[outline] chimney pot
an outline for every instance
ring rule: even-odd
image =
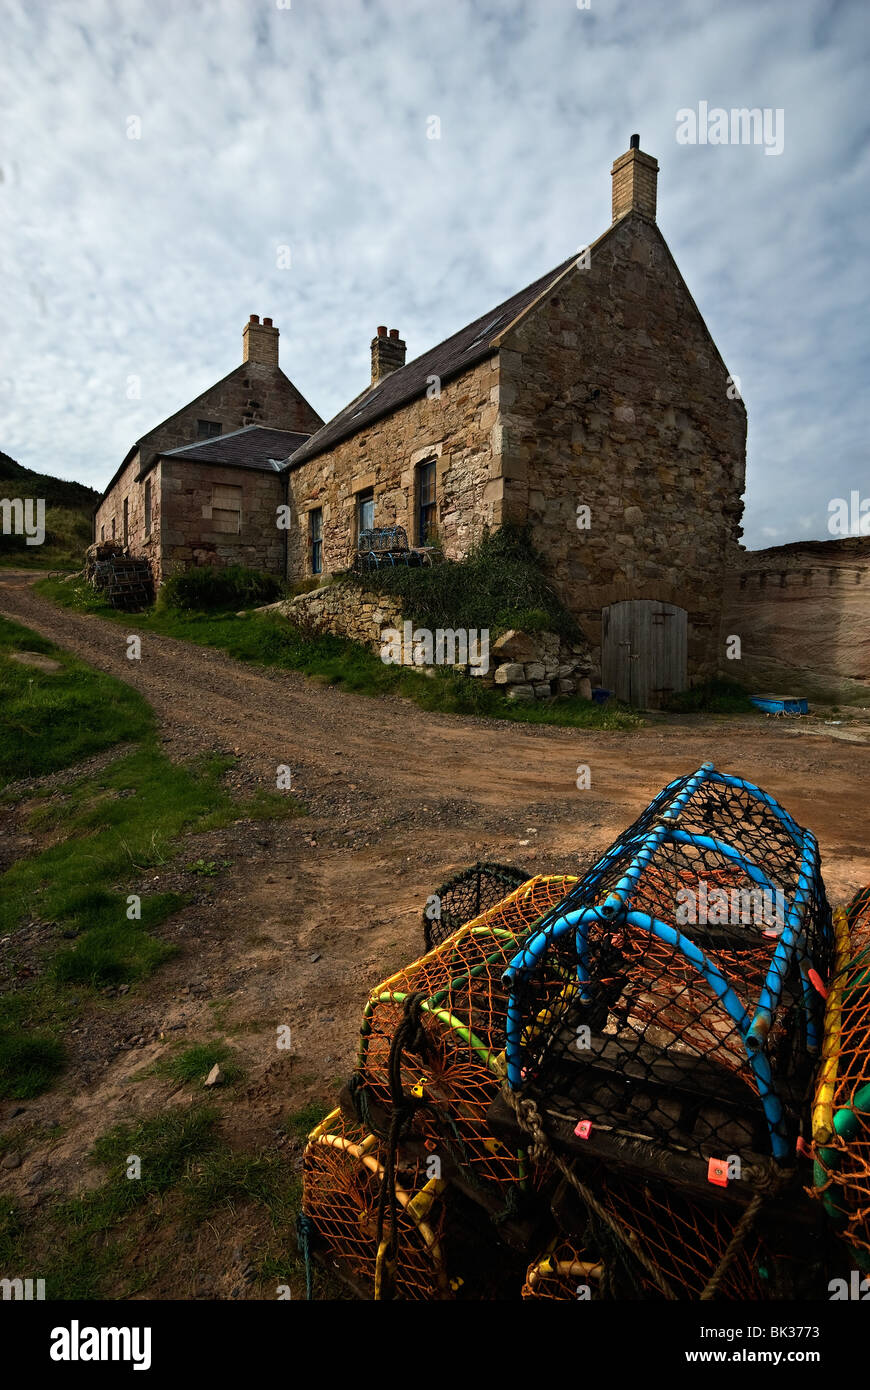
[[[255,314],[251,314],[249,319],[250,323],[255,324],[259,324],[259,316]]]
[[[391,329],[389,332],[389,338],[393,340],[399,340],[399,331],[395,329]]]
[[[377,337],[386,337],[388,331],[386,326],[377,326]]]
[[[269,327],[273,327],[273,321],[271,317],[263,317],[263,326]]]
[[[639,134],[632,134],[630,138],[630,149],[639,149]]]

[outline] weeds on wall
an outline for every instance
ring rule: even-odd
[[[545,572],[544,562],[532,545],[528,528],[508,524],[493,532],[486,531],[461,561],[449,561],[422,568],[387,568],[342,576],[347,582],[397,598],[405,616],[430,629],[445,628],[489,629],[492,638],[511,627],[528,631],[555,631],[570,642],[584,639],[576,620],[560,601]]]

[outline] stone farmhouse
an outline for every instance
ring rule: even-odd
[[[717,669],[724,575],[738,555],[745,469],[746,413],[737,391],[656,223],[658,163],[632,137],[630,148],[612,166],[612,225],[585,249],[409,363],[399,331],[379,328],[371,344],[371,382],[325,425],[277,367],[277,331],[268,319],[246,325],[244,365],[135,445],[96,508],[96,538],[123,535],[132,549],[150,556],[158,580],[179,565],[235,560],[280,572],[292,581],[347,568],[361,529],[400,524],[414,546],[437,541],[448,558],[461,558],[483,531],[508,521],[527,523],[559,594],[584,628],[605,684],[636,704],[656,705],[662,696]],[[282,506],[285,528],[275,525]]]
[[[284,572],[284,541],[276,526],[276,510],[287,492],[281,476],[288,456],[324,423],[278,366],[279,332],[270,319],[253,316],[243,329],[243,362],[231,373],[139,439],[129,451],[97,505],[94,520],[94,541],[111,541],[149,559],[156,582],[189,565],[240,563],[272,572]]]

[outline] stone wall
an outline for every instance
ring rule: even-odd
[[[163,510],[161,578],[165,578],[195,565],[216,565],[239,564],[275,574],[283,573],[285,532],[277,528],[277,509],[283,503],[284,483],[279,474],[260,470],[205,464],[165,458],[161,461]],[[212,517],[214,488],[220,484],[241,488],[241,527],[238,533],[215,530]]]
[[[677,604],[689,613],[689,679],[711,674],[716,668],[723,576],[737,552],[744,480],[746,416],[741,400],[728,398],[728,373],[654,222],[632,212],[591,248],[589,269],[573,268],[502,340],[498,394],[503,482],[498,516],[530,520],[534,542],[549,566],[562,600],[576,616],[595,649],[600,643],[602,607],[623,599],[654,599]],[[591,508],[589,529],[578,528],[578,504]]]
[[[312,574],[307,513],[316,507],[323,509],[323,570],[329,572],[349,568],[355,542],[355,495],[371,487],[374,491],[375,527],[397,524],[405,527],[410,544],[416,544],[416,468],[423,460],[436,460],[439,537],[448,558],[460,558],[481,534],[484,524],[496,521],[492,503],[497,406],[497,361],[495,356],[443,385],[440,398],[422,397],[325,452],[289,470],[289,498],[292,509],[291,528],[288,534],[288,576],[293,582]]]
[[[560,695],[579,694],[587,698],[591,696],[589,651],[583,644],[568,644],[554,632],[527,633],[510,630],[491,643],[488,672],[478,678],[509,698],[528,701]],[[418,627],[406,619],[395,598],[337,579],[328,581],[316,590],[267,606],[262,611],[278,611],[294,622],[317,631],[348,638],[381,654],[385,628],[404,634],[407,623],[412,642]],[[432,667],[421,667],[431,673]]]
[[[147,534],[145,528],[145,494],[144,483],[137,483],[136,479],[140,466],[140,456],[137,450],[119,475],[111,494],[102,503],[96,513],[94,539],[110,541],[113,537],[112,524],[114,520],[116,544],[123,545],[123,501],[128,500],[128,545],[131,551],[149,559],[155,579],[160,575],[162,507],[161,485],[162,481],[162,466],[158,463],[149,475],[151,483],[151,525]]]
[[[130,461],[126,463],[98,508],[95,517],[95,538],[99,541],[102,527],[109,539],[114,518],[118,538],[122,535],[123,501],[127,498],[131,521],[129,546],[135,553],[149,555],[157,582],[168,572],[167,560],[177,563],[181,556],[162,554],[154,524],[150,538],[144,534],[144,478],[137,481],[139,473],[151,465],[156,455],[197,441],[197,420],[206,419],[220,422],[223,434],[254,424],[311,434],[323,423],[279,367],[248,361],[143,437]],[[163,513],[172,533],[185,532],[180,549],[211,548],[206,529],[198,539],[189,532],[190,509],[186,507],[182,518]],[[160,508],[160,489],[152,468],[152,517],[156,504]],[[276,572],[283,573],[283,542]],[[174,498],[171,492],[162,503],[171,508]],[[203,465],[187,463],[184,467],[201,470]],[[202,498],[202,505],[208,505],[209,490]],[[238,563],[249,563],[238,554]]]
[[[735,677],[758,693],[793,694],[845,704],[870,705],[870,538],[853,538],[800,543],[741,553],[727,580],[722,625],[722,651],[729,636],[740,637],[741,659],[722,662],[723,674]]]

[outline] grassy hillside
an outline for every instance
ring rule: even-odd
[[[96,490],[79,483],[64,480],[30,470],[0,451],[0,498],[42,498],[46,506],[45,526],[46,538],[41,546],[27,545],[24,536],[0,534],[0,566],[16,568],[78,568],[82,563],[84,550],[92,538],[91,514],[99,496]]]

